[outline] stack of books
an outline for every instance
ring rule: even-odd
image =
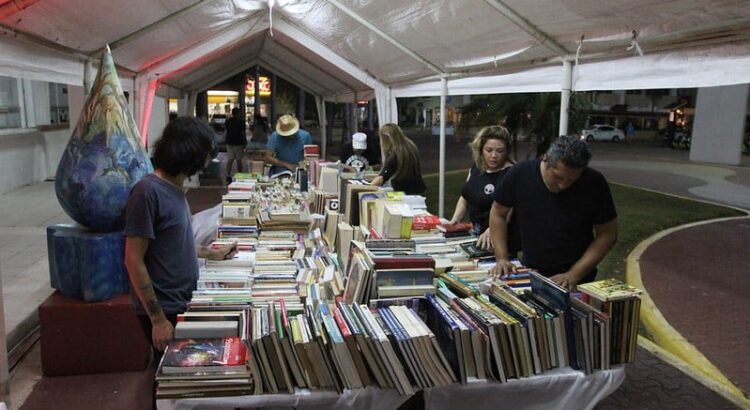
[[[599,281],[578,285],[578,289],[583,295],[582,299],[604,315],[609,316],[611,329],[610,357],[609,364],[613,365],[625,363],[632,363],[635,359],[635,354],[640,314],[641,296],[642,291],[617,279],[605,279]]]
[[[261,378],[256,366],[255,360],[244,340],[236,336],[230,337],[194,339],[176,339],[169,344],[158,367],[156,378],[157,385],[156,399],[166,399],[260,394],[262,390]]]

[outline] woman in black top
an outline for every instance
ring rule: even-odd
[[[512,147],[509,131],[503,126],[488,126],[479,131],[470,145],[475,163],[470,170],[450,222],[457,223],[463,220],[467,215],[474,226],[472,231],[477,238],[477,246],[483,249],[492,249],[492,242],[489,227],[489,215],[493,200],[493,194],[496,186],[514,163],[510,156]]]
[[[406,136],[397,124],[384,124],[379,130],[380,144],[384,160],[384,164],[379,176],[372,181],[372,185],[379,186],[390,180],[394,191],[401,191],[409,195],[424,194],[426,187],[422,178],[418,150],[415,144]]]

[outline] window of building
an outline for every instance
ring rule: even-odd
[[[17,128],[21,128],[21,113],[19,99],[18,81],[16,78],[0,76],[0,129]]]
[[[50,116],[50,124],[64,124],[69,122],[69,109],[67,85],[54,83],[49,83]]]

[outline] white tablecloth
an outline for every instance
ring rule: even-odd
[[[474,410],[506,408],[513,409],[547,409],[576,410],[593,408],[596,403],[616,390],[625,378],[625,366],[619,366],[611,370],[595,372],[589,376],[569,368],[551,370],[543,374],[518,380],[509,380],[506,384],[474,380],[465,385],[456,384],[424,390],[425,408],[439,410],[470,409]],[[408,396],[399,396],[395,389],[381,389],[370,386],[364,389],[347,390],[340,395],[333,391],[317,391],[302,390],[292,395],[286,394],[169,400],[157,400],[158,410],[227,409],[265,407],[294,407],[298,409],[347,409],[358,410],[362,409],[383,410],[396,409],[407,400]]]
[[[502,408],[518,410],[523,409],[565,409],[576,410],[592,408],[601,400],[616,390],[625,379],[625,366],[619,366],[611,370],[595,372],[589,375],[568,368],[551,370],[543,374],[521,379],[512,379],[505,383],[498,383],[482,381],[474,381],[464,385],[457,384],[436,388],[424,389],[425,408],[430,410],[467,409],[478,410],[487,409],[495,410]]]
[[[245,396],[210,398],[198,398],[171,400],[157,400],[157,410],[188,410],[199,409],[210,410],[265,407],[293,407],[297,409],[313,410],[318,409],[362,409],[385,410],[396,409],[410,397],[408,396],[400,396],[396,389],[382,389],[375,387],[369,386],[363,389],[346,390],[341,394],[328,390],[301,390],[294,394],[268,394],[253,396]]]

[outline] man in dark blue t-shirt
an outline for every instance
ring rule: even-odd
[[[133,291],[133,302],[135,310],[145,335],[151,342],[157,359],[173,337],[176,316],[186,310],[186,306],[196,286],[198,271],[197,257],[216,259],[232,258],[236,251],[236,243],[217,249],[195,246],[188,203],[182,188],[184,180],[206,166],[210,160],[212,131],[207,124],[194,118],[180,117],[168,123],[156,144],[153,157],[156,170],[142,179],[132,188],[127,204],[125,233],[126,239],[124,262],[128,272]]]
[[[588,167],[591,154],[586,143],[573,137],[562,136],[553,143],[542,158],[521,163],[512,168],[499,184],[494,194],[494,202],[490,215],[490,225],[497,263],[491,270],[491,274],[504,275],[516,270],[508,259],[506,217],[510,211],[514,212],[520,224],[523,259],[523,264],[540,272],[562,286],[572,290],[577,284],[594,280],[596,276],[596,266],[613,246],[617,237],[617,216],[608,184],[600,173]]]

